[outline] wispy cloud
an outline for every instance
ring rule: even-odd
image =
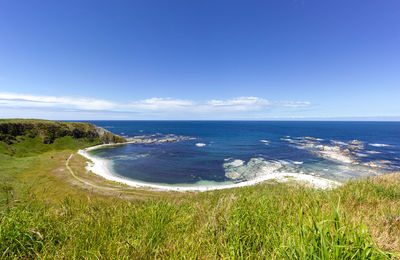
[[[191,107],[196,106],[195,102],[194,102],[190,100],[174,99],[170,98],[158,98],[154,98],[146,99],[144,100],[131,102],[130,104],[126,105],[122,105],[124,108],[132,110],[132,109],[149,110],[156,110],[154,111],[162,110],[160,111],[167,110],[179,110],[191,108]]]
[[[298,101],[292,102],[294,101],[289,101],[287,102],[277,102],[278,105],[285,107],[305,107],[310,105],[311,103],[307,101]]]
[[[0,93],[0,105],[10,105],[16,107],[65,107],[82,109],[95,110],[113,109],[117,107],[117,105],[111,102],[104,100],[89,98],[77,97],[79,98],[69,97],[64,97],[42,96],[31,95],[8,93]]]
[[[243,111],[258,110],[263,108],[264,107],[271,106],[272,104],[267,99],[256,97],[240,97],[236,98],[227,100],[211,100],[207,102],[207,106],[211,109],[224,110],[239,111]]]
[[[277,101],[270,101],[264,98],[258,97],[240,97],[229,99],[215,99],[203,101],[197,101],[184,99],[164,98],[156,97],[124,103],[86,97],[61,97],[33,95],[10,93],[0,93],[0,107],[5,107],[12,109],[30,108],[52,110],[62,110],[66,112],[77,111],[95,112],[102,113],[108,112],[129,113],[156,113],[159,115],[167,114],[171,115],[172,112],[183,114],[211,115],[220,112],[226,114],[244,113],[252,111],[266,111],[271,108],[294,109],[298,107],[310,106],[310,102],[302,101],[287,101],[283,102]]]

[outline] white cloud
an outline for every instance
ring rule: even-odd
[[[142,100],[140,101],[136,101],[131,103],[124,107],[131,109],[152,110],[177,110],[186,109],[192,107],[196,105],[193,101],[187,100],[178,99],[166,98],[151,98],[149,99]]]
[[[237,111],[241,111],[258,110],[263,108],[264,107],[269,106],[272,104],[267,100],[262,98],[256,97],[239,97],[234,99],[226,100],[211,100],[207,102],[207,105],[212,109],[219,109]]]
[[[302,102],[296,101],[297,102],[290,101],[288,102],[278,102],[278,105],[280,105],[284,107],[305,107],[310,105],[312,103],[305,101],[306,102]]]
[[[282,109],[302,107],[310,105],[310,102],[291,101],[292,102],[272,102],[266,99],[258,97],[239,97],[225,100],[219,99],[215,99],[202,102],[198,102],[191,100],[155,97],[147,99],[125,103],[119,103],[106,100],[83,97],[62,97],[48,96],[32,95],[9,93],[0,93],[0,107],[11,109],[26,109],[32,108],[46,110],[46,111],[55,110],[67,112],[70,111],[90,111],[100,113],[114,112],[141,113],[143,114],[156,112],[160,115],[169,115],[173,112],[184,114],[201,115],[206,117],[215,115],[220,112],[224,114],[244,113],[250,111],[258,111],[263,114],[268,108],[277,107]]]
[[[64,97],[42,96],[31,95],[8,93],[0,93],[0,104],[11,105],[11,106],[20,107],[66,107],[82,109],[99,110],[112,109],[116,107],[114,103],[104,100],[95,99],[91,98],[84,98],[80,97],[76,98],[70,97]]]

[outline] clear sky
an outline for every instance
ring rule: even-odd
[[[139,1],[63,0],[0,0],[0,118],[95,119],[254,119],[258,120],[281,119],[372,119],[400,120],[400,0],[265,0],[261,1],[185,0],[143,0]]]

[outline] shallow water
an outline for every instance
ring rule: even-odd
[[[225,121],[90,121],[96,125],[104,127],[114,133],[130,137],[156,134],[158,139],[170,134],[195,137],[196,139],[170,143],[132,144],[115,147],[109,147],[91,151],[91,155],[110,161],[111,170],[117,175],[142,182],[184,186],[235,183],[259,177],[264,174],[279,172],[302,173],[338,181],[387,173],[400,169],[400,122],[293,122]],[[353,139],[360,141],[350,143]],[[345,150],[352,152],[346,155]]]

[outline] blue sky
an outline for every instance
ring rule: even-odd
[[[86,119],[223,119],[288,120],[337,119],[400,120],[400,2],[396,0],[337,0],[333,1],[310,0],[219,1],[199,0],[88,1],[56,1],[0,0],[0,118]]]

